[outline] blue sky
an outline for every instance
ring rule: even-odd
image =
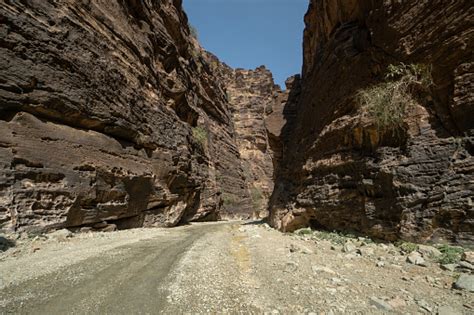
[[[288,76],[301,72],[302,60],[302,39],[304,27],[304,16],[308,7],[308,0],[183,0],[184,7],[191,24],[198,30],[199,40],[204,48],[213,53],[230,66],[249,69],[253,69],[263,64],[273,72],[276,83],[284,87],[284,82]]]

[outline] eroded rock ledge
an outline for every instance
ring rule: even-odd
[[[224,89],[216,78],[199,45],[190,35],[187,18],[179,0],[149,1],[114,1],[2,1],[0,8],[0,227],[16,230],[90,226],[103,227],[113,223],[120,228],[142,226],[171,225],[194,220],[213,220],[220,216],[223,194],[231,193],[246,201],[227,211],[249,217],[251,213],[249,193],[240,159],[232,117]]]
[[[462,243],[474,243],[474,90],[473,35],[471,22],[474,16],[474,8],[469,1],[448,2],[444,1],[348,1],[312,0],[305,19],[304,62],[301,89],[289,102],[283,117],[287,122],[282,128],[286,132],[272,141],[276,150],[283,149],[282,159],[277,167],[277,179],[270,204],[272,225],[286,232],[308,225],[329,229],[357,231],[388,240],[400,238],[419,241],[442,239]],[[356,100],[358,91],[383,81],[389,64],[423,64],[432,67],[433,84],[428,95],[411,108],[404,119],[405,133],[395,139],[364,120]]]

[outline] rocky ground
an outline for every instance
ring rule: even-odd
[[[257,313],[280,314],[336,314],[345,313],[368,314],[388,313],[401,314],[474,314],[473,260],[472,253],[467,251],[462,260],[460,249],[446,246],[440,248],[404,243],[396,244],[376,243],[366,238],[318,231],[302,230],[289,234],[282,234],[263,224],[252,222],[228,222],[196,224],[172,229],[138,229],[106,233],[85,233],[72,235],[64,231],[44,236],[18,238],[15,246],[9,248],[0,255],[0,313],[74,314],[101,313]]]

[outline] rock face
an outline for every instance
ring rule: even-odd
[[[18,230],[69,227],[111,223],[120,228],[140,226],[172,225],[191,220],[213,220],[219,217],[223,194],[231,192],[245,200],[250,200],[237,148],[233,122],[224,91],[213,74],[198,43],[191,36],[180,0],[146,1],[113,1],[1,1],[0,13],[0,227]],[[228,211],[251,213],[250,203],[243,203]]]
[[[283,103],[279,98],[284,93],[274,82],[272,74],[264,65],[254,70],[234,69],[221,62],[214,56],[208,53],[209,60],[214,72],[224,84],[231,111],[237,138],[237,144],[246,180],[254,217],[261,218],[268,216],[267,208],[269,197],[273,189],[273,153],[269,145],[265,120],[267,116],[272,114],[274,109]],[[231,207],[235,199],[234,195],[224,196],[224,203],[225,207]]]
[[[461,243],[472,243],[474,239],[474,66],[473,55],[474,33],[471,21],[474,17],[474,8],[470,1],[357,1],[312,0],[305,19],[306,27],[304,38],[304,63],[300,90],[289,99],[287,113],[283,112],[284,124],[275,129],[283,132],[270,143],[278,150],[283,150],[283,157],[277,168],[277,179],[270,204],[272,225],[284,231],[290,231],[308,225],[330,229],[359,231],[378,238],[424,241],[442,238]],[[359,92],[386,80],[387,66],[402,64],[421,64],[431,69],[432,83],[428,92],[417,95],[416,102],[405,111],[401,133],[385,132],[366,119],[357,97]]]

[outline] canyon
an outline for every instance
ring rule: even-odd
[[[438,241],[468,244],[474,243],[474,176],[473,35],[471,24],[474,9],[467,0],[446,5],[442,2],[340,1],[312,0],[305,18],[303,73],[288,79],[285,91],[274,83],[271,72],[263,66],[253,70],[233,69],[202,48],[192,33],[180,0],[159,1],[57,1],[4,1],[0,6],[0,213],[0,228],[10,231],[45,231],[60,229],[107,231],[139,227],[175,226],[189,222],[229,219],[267,218],[272,226],[287,233],[308,226],[321,229],[358,232],[383,240]],[[429,68],[431,81],[427,89],[418,88],[398,127],[381,130],[360,104],[359,92],[386,81],[389,65],[422,65]]]
[[[232,68],[202,46],[179,0],[1,0],[0,5],[0,313],[69,314],[131,313],[170,314],[197,313],[306,314],[472,314],[474,307],[474,7],[470,1],[311,0],[304,21],[302,72],[286,79],[285,88],[275,84],[272,72],[263,65],[253,69]]]

